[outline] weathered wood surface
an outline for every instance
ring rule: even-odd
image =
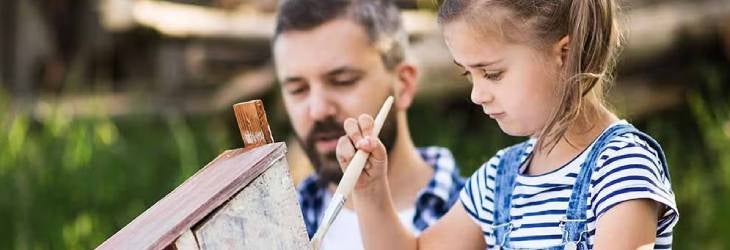
[[[198,245],[198,243],[192,231],[191,230],[187,230],[173,243],[175,244],[168,248],[170,248],[176,250],[198,250],[200,249]]]
[[[250,183],[274,163],[284,159],[286,148],[284,143],[273,143],[250,149],[244,149],[230,150],[225,152],[139,216],[117,233],[100,245],[97,249],[161,249],[169,245],[187,230],[229,199],[237,192]]]
[[[217,211],[205,222],[193,230],[201,249],[309,249],[309,241],[297,201],[296,194],[288,168],[287,159],[281,159]]]
[[[263,105],[261,99],[247,102],[235,104],[233,107],[240,133],[244,143],[244,148],[251,148],[274,142]]]

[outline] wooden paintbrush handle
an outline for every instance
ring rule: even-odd
[[[366,163],[369,156],[369,153],[359,150],[357,150],[354,156],[348,165],[347,169],[346,169],[335,193],[342,195],[347,198],[352,191]],[[389,96],[386,100],[376,117],[374,122],[373,133],[372,135],[377,137],[391,108],[393,101],[393,97]]]

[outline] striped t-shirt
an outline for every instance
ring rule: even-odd
[[[635,199],[650,199],[664,205],[662,215],[658,220],[656,235],[655,249],[671,249],[673,227],[678,222],[678,213],[668,174],[664,172],[660,162],[660,157],[654,149],[648,146],[647,142],[632,134],[624,134],[610,139],[598,158],[589,189],[587,220],[589,238],[587,243],[591,249],[594,241],[597,218],[614,206],[624,201]],[[517,178],[510,213],[514,229],[509,235],[512,248],[538,248],[554,246],[562,243],[562,231],[559,225],[560,220],[565,216],[573,186],[581,166],[593,144],[565,165],[549,173],[532,176],[524,175],[524,166]],[[495,181],[497,167],[505,150],[501,150],[474,173],[466,183],[459,197],[466,210],[483,231],[485,240],[488,246],[492,247],[496,243],[492,233]],[[532,151],[535,141],[532,138],[520,159],[523,163]],[[627,124],[626,120],[612,124]]]

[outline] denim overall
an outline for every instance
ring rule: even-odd
[[[608,128],[597,140],[588,153],[586,160],[582,164],[572,191],[565,217],[559,223],[562,230],[562,244],[542,249],[564,249],[568,250],[579,249],[588,249],[588,237],[587,218],[588,200],[591,175],[595,169],[597,159],[609,141],[616,136],[628,133],[634,134],[643,140],[659,154],[663,170],[663,175],[669,178],[669,174],[665,157],[660,145],[652,138],[628,124],[620,124]],[[497,169],[494,205],[494,222],[492,226],[495,243],[494,249],[516,249],[510,247],[509,234],[514,229],[511,219],[510,213],[512,197],[512,193],[515,187],[516,180],[521,164],[520,157],[526,148],[528,142],[524,142],[511,147],[505,152]]]

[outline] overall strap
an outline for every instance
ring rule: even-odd
[[[643,132],[637,130],[632,132],[634,134],[647,143],[649,147],[653,148],[656,152],[660,161],[662,169],[660,174],[670,180],[671,178],[668,167],[668,165],[665,154],[659,143],[654,139],[648,135]]]
[[[611,139],[619,135],[629,133],[634,133],[639,132],[633,126],[626,124],[619,124],[609,128],[597,138],[593,146],[590,150],[585,160],[581,165],[580,171],[576,179],[569,202],[565,217],[560,224],[563,229],[563,240],[569,244],[577,243],[582,241],[584,242],[588,239],[581,239],[587,230],[587,217],[586,213],[588,208],[587,201],[588,203],[589,190],[592,173],[596,167],[596,163],[600,154]]]
[[[512,192],[513,192],[521,162],[520,159],[528,143],[524,142],[513,146],[507,149],[501,157],[496,173],[495,180],[494,210],[493,233],[497,246],[502,246],[508,242],[507,236],[511,228],[511,217],[510,213]]]

